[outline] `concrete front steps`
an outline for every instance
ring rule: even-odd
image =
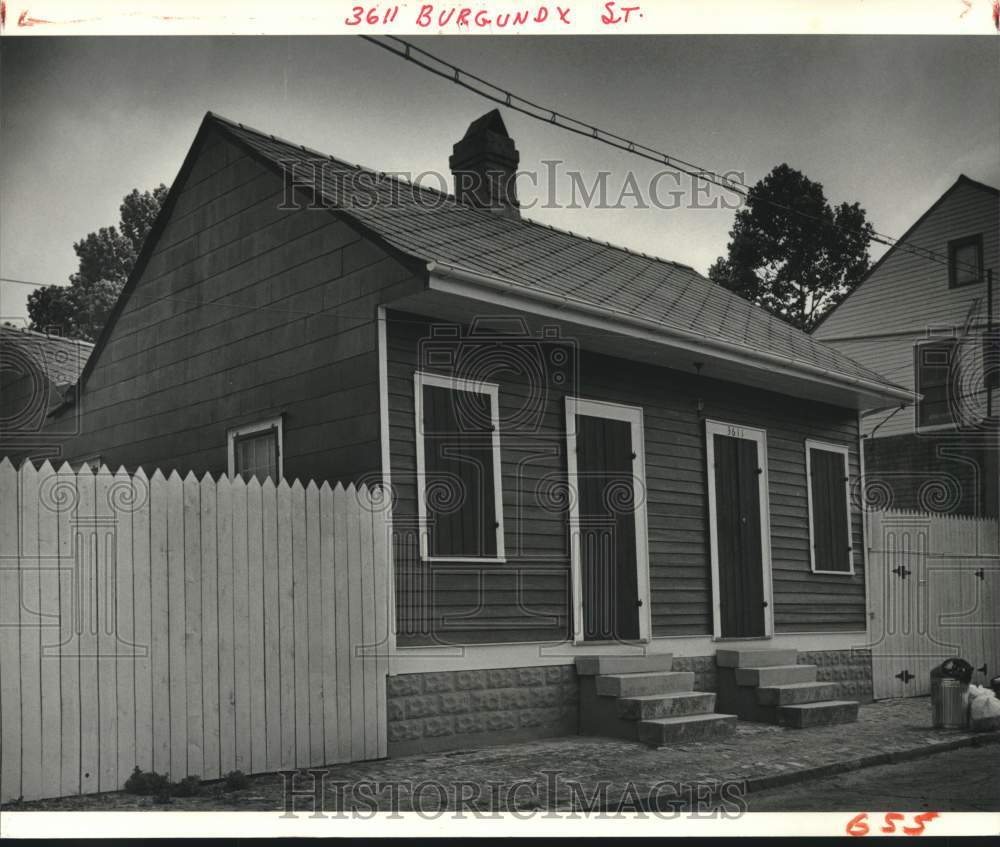
[[[712,738],[731,734],[735,728],[736,715],[714,713],[716,697],[714,693],[693,691],[694,673],[672,671],[673,656],[669,654],[643,656],[598,656],[577,658],[576,665],[580,686],[580,734],[607,736],[639,741],[655,746]]]
[[[803,728],[855,722],[858,714],[858,701],[835,700],[837,684],[817,681],[817,669],[815,665],[799,664],[797,651],[793,649],[720,649],[716,652],[718,701],[720,708],[738,715],[739,719],[778,724],[794,728]]]

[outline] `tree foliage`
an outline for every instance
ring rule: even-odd
[[[77,271],[71,275],[68,286],[50,285],[36,289],[28,298],[28,311],[32,328],[40,331],[55,330],[64,336],[91,341],[96,340],[108,318],[135,263],[144,241],[162,205],[168,189],[163,183],[151,191],[140,192],[136,188],[122,199],[118,226],[103,227],[73,244],[79,263]]]
[[[726,256],[719,257],[708,271],[711,279],[801,329],[810,331],[826,312],[844,299],[859,283],[869,268],[868,248],[874,231],[858,203],[842,203],[834,208],[827,200],[822,186],[786,164],[781,164],[749,190],[745,206],[736,213]]]

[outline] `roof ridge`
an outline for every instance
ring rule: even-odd
[[[392,175],[372,167],[349,162],[334,155],[292,141],[288,139],[233,120],[214,112],[210,111],[205,115],[228,125],[317,156],[322,159],[326,159],[424,191],[449,199],[457,205],[493,220],[502,220],[511,225],[520,225],[532,227],[539,227],[644,258],[691,271],[701,277],[707,282],[714,284],[708,277],[700,273],[691,265],[664,257],[646,253],[636,249],[562,228],[531,218],[522,217],[512,218],[502,217],[492,212],[460,200],[451,192],[446,192]]]

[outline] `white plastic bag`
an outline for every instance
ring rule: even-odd
[[[987,731],[1000,729],[1000,700],[992,690],[979,686],[972,685],[969,689],[969,706],[970,728],[976,731]]]

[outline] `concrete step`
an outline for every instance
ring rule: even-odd
[[[637,673],[604,675],[595,677],[596,693],[601,696],[623,697],[691,691],[694,683],[694,672],[668,672],[658,671]]]
[[[718,649],[716,653],[716,662],[719,667],[746,668],[757,668],[775,666],[794,665],[797,661],[798,651],[794,649],[776,648],[732,648],[730,649]]]
[[[798,664],[752,668],[737,667],[734,671],[736,684],[744,686],[766,687],[796,683],[816,681],[817,669],[816,665]]]
[[[810,703],[833,699],[837,690],[836,683],[812,681],[756,688],[756,700],[760,705],[781,706]]]
[[[848,701],[824,700],[816,702],[783,706],[778,709],[778,718],[781,725],[796,728],[803,728],[856,722],[858,715],[858,701]]]
[[[707,692],[684,692],[664,695],[659,694],[620,698],[616,701],[618,717],[627,720],[642,720],[712,713],[714,709],[716,694]]]
[[[631,656],[617,656],[613,655],[580,657],[576,659],[576,670],[578,675],[602,675],[672,670],[673,654],[648,654]]]
[[[728,735],[734,731],[737,719],[735,715],[714,714],[714,713],[644,720],[639,723],[639,740],[654,746],[661,746],[673,743],[701,740]]]

